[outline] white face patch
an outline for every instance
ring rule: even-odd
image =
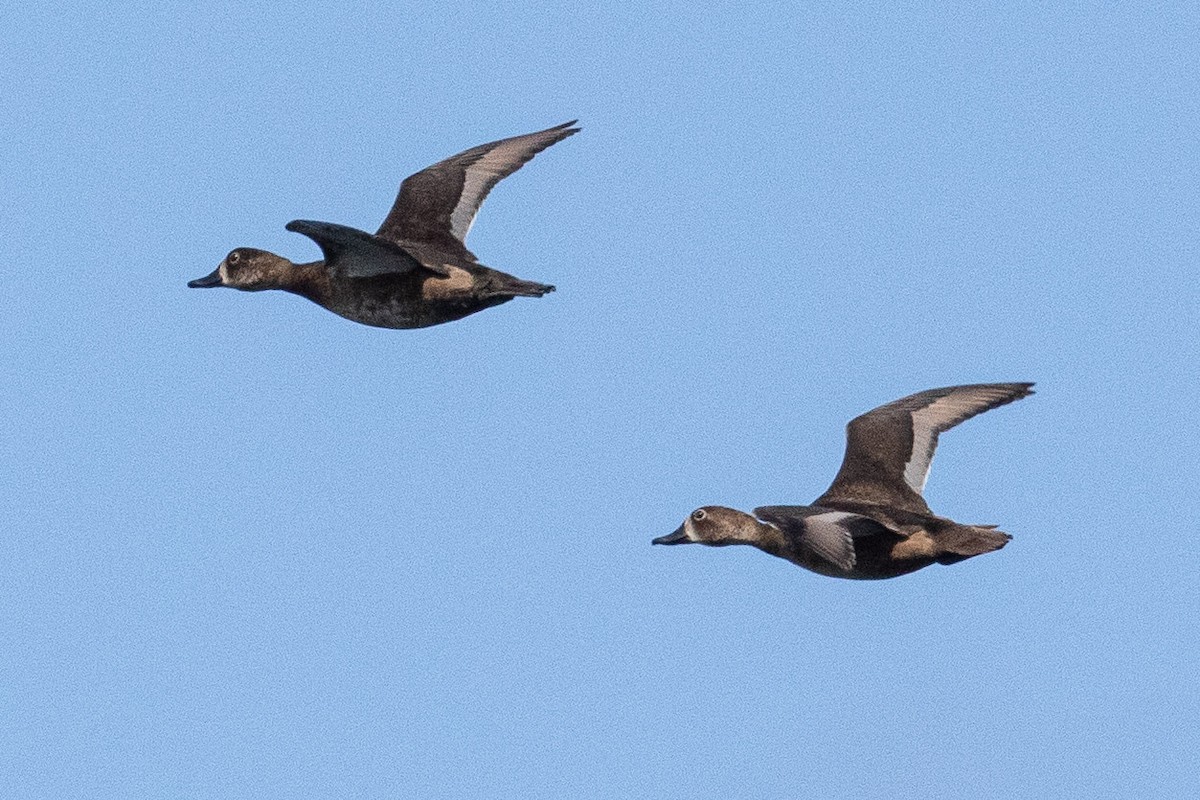
[[[224,259],[219,266],[218,271],[219,276],[223,285],[229,283],[228,275],[227,264]]]
[[[685,521],[684,526],[684,531],[689,541],[695,542],[699,541],[693,533],[693,519],[690,514]]]

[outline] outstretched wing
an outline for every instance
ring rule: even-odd
[[[926,514],[930,512],[921,495],[925,485],[939,434],[978,414],[1032,394],[1032,383],[1005,383],[965,385],[928,390],[886,404],[853,419],[847,426],[847,446],[842,465],[830,488],[816,501],[815,505],[835,505],[844,502],[885,505]]]
[[[865,537],[889,534],[889,530],[883,525],[865,516],[810,506],[770,506],[756,508],[753,513],[759,518],[776,526],[791,538],[800,548],[845,572],[852,571],[857,561],[854,540]]]
[[[423,264],[399,246],[385,239],[351,227],[331,223],[306,220],[293,220],[285,226],[287,230],[303,234],[314,240],[322,250],[327,268],[335,275],[352,278],[366,278],[389,274],[400,274],[418,270],[446,277],[450,272]]]
[[[435,164],[405,179],[391,210],[376,235],[395,241],[413,240],[433,243],[454,254],[474,260],[474,256],[465,248],[465,240],[483,201],[498,182],[514,172],[544,149],[579,131],[574,120],[542,131],[495,141],[472,148]]]

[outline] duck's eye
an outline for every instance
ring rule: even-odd
[[[239,250],[235,250],[230,252],[226,258],[226,262],[230,265],[234,265],[238,263],[241,258],[241,254]]]
[[[706,511],[703,509],[698,509],[692,513],[692,518],[697,521],[701,521],[705,519],[707,515]]]

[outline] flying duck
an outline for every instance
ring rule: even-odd
[[[934,563],[949,564],[1002,548],[1012,537],[989,525],[965,525],[934,515],[922,497],[939,434],[976,415],[1033,394],[1031,382],[951,386],[920,392],[881,406],[853,419],[847,426],[847,444],[843,462],[830,488],[810,506],[767,506],[754,509],[753,515],[719,505],[696,508],[675,532],[652,540],[654,544],[698,543],[713,546],[748,544],[824,576],[861,579],[882,579],[906,574]]]
[[[289,221],[285,229],[311,237],[323,252],[324,260],[297,264],[273,253],[251,248],[234,248],[211,274],[187,283],[192,289],[223,286],[249,291],[279,289],[303,296],[345,318],[368,325],[389,328],[417,328],[453,321],[518,297],[539,297],[554,290],[553,286],[520,279],[484,266],[464,244],[481,205],[492,188],[543,150],[581,130],[571,121],[545,130],[477,146],[435,164],[404,179],[391,210],[375,234],[333,223],[304,220]]]

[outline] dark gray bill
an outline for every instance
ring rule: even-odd
[[[208,275],[188,282],[187,286],[190,288],[209,288],[223,285],[219,268]]]
[[[678,544],[691,543],[691,540],[687,537],[683,524],[673,532],[673,533],[653,539],[651,544],[656,544],[673,545]]]

